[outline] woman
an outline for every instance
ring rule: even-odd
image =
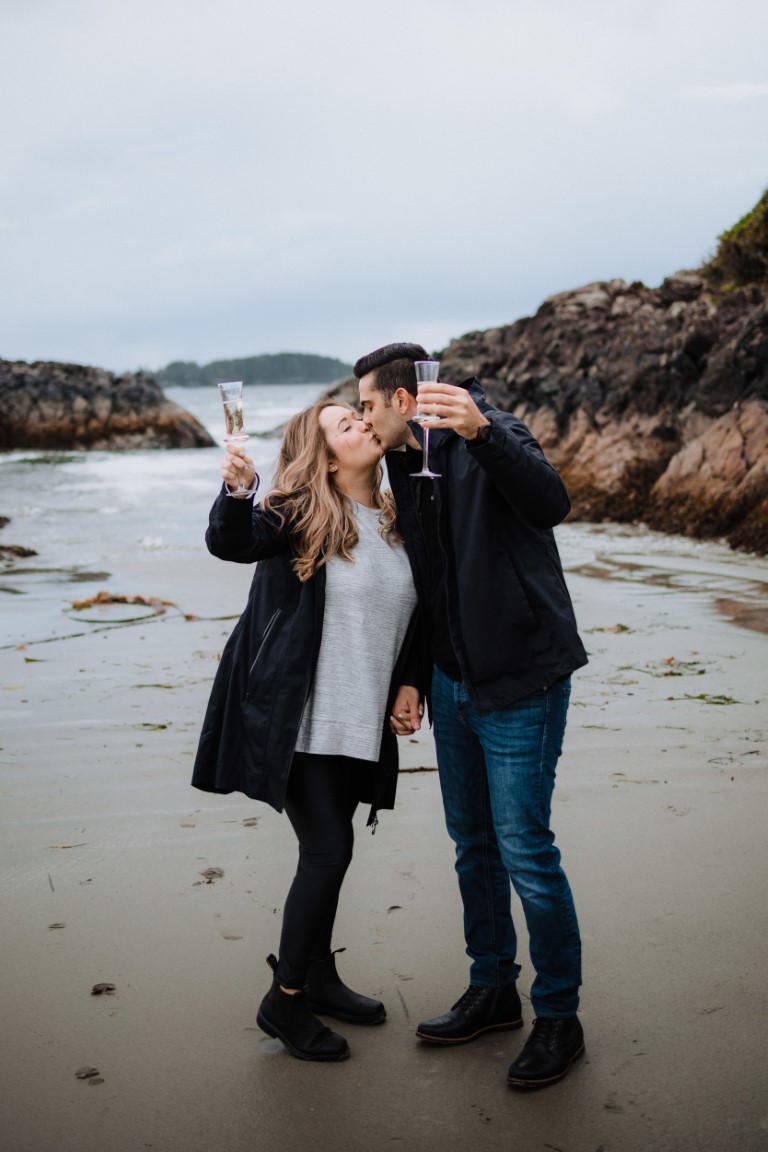
[[[257,483],[253,464],[240,447],[230,445],[220,472],[226,485],[212,507],[206,539],[209,550],[221,559],[257,564],[245,610],[223,652],[204,722],[192,782],[203,790],[226,793],[237,790],[287,813],[299,843],[299,865],[285,903],[278,959],[267,957],[275,977],[256,1017],[261,1029],[281,1039],[293,1055],[306,1060],[342,1060],[350,1054],[347,1041],[318,1021],[315,1012],[353,1023],[380,1024],[387,1014],[382,1003],[349,990],[337,975],[331,937],[341,885],[352,855],[354,811],[361,800],[371,804],[368,825],[375,829],[378,809],[393,807],[397,780],[396,724],[399,733],[419,727],[420,645],[416,640],[416,596],[408,558],[396,532],[393,500],[381,490],[381,446],[350,407],[323,400],[293,417],[285,430],[272,490],[259,506],[228,496],[226,488]]]

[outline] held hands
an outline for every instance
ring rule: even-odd
[[[253,462],[245,453],[244,446],[230,441],[227,447],[227,453],[222,462],[220,472],[223,480],[229,488],[234,489],[242,486],[249,489],[252,485],[256,474]]]
[[[442,418],[440,422],[436,421],[432,427],[438,428],[442,426],[450,427],[467,440],[473,440],[480,428],[489,422],[479,409],[466,389],[440,382],[419,385],[418,404],[420,411]]]
[[[393,706],[390,722],[391,729],[396,735],[401,736],[409,735],[419,730],[421,726],[421,718],[423,714],[423,706],[420,702],[418,690],[411,686],[401,686],[398,690]]]

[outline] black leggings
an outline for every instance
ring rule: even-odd
[[[352,820],[358,801],[361,772],[370,771],[370,765],[352,758],[301,753],[295,753],[289,777],[285,809],[299,842],[299,860],[296,874],[285,902],[277,974],[280,984],[288,988],[303,988],[311,961],[327,958],[331,951],[331,937],[342,883],[352,857],[354,837]]]

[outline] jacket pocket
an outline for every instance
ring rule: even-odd
[[[271,635],[283,610],[278,608],[271,616],[265,628],[260,641],[258,649],[249,669],[246,699],[250,700],[255,671],[264,653]]]
[[[525,630],[536,627],[539,622],[526,590],[518,574],[517,566],[511,545],[505,540],[501,542],[501,549],[494,568],[494,576],[498,583],[499,600],[491,602],[505,606],[499,614],[502,618],[506,617],[513,627]]]

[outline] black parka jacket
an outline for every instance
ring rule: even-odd
[[[218,558],[243,563],[257,563],[246,606],[224,649],[207,706],[194,767],[192,785],[203,790],[221,793],[238,791],[283,811],[289,772],[304,706],[310,690],[320,647],[324,612],[326,569],[321,566],[314,576],[302,583],[293,570],[290,535],[286,528],[278,529],[276,518],[248,500],[228,499],[223,488],[210,513],[206,541],[209,551]],[[377,809],[394,807],[398,767],[397,739],[389,729],[388,719],[398,686],[411,683],[422,691],[426,673],[417,666],[423,645],[415,641],[419,631],[417,612],[411,622],[392,677],[383,731],[379,762],[360,774],[359,799],[372,804],[369,824],[374,822]]]
[[[389,479],[397,505],[399,526],[411,555],[421,602],[427,605],[430,595],[429,568],[416,508],[416,484],[432,484],[438,505],[440,543],[444,556],[450,634],[464,682],[480,715],[508,707],[537,689],[549,685],[587,663],[552,530],[571,510],[564,484],[528,428],[516,418],[487,404],[480,382],[473,378],[463,383],[492,425],[488,441],[475,444],[450,430],[430,429],[430,467],[442,477],[436,480],[410,478],[405,453],[391,450],[386,457]],[[414,433],[420,440],[423,431],[414,423]]]

